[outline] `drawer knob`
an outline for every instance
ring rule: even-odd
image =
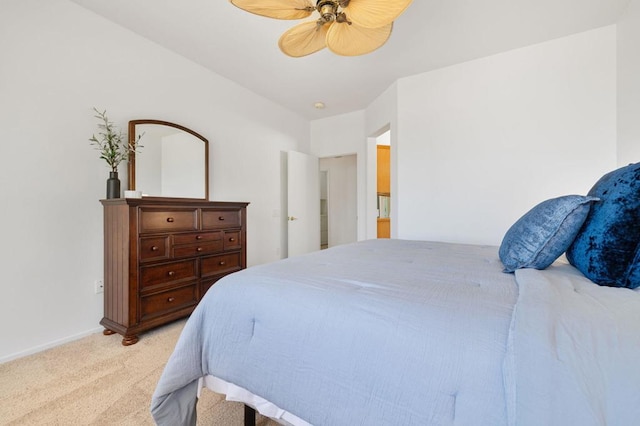
[[[219,264],[221,266],[223,266],[227,263],[224,261],[220,261]]]
[[[152,246],[151,249],[151,251],[158,251],[159,249],[159,247],[157,246]]]
[[[168,274],[168,276],[172,277],[175,276],[175,272],[173,271],[169,271]]]
[[[174,218],[173,217],[169,217],[165,220],[167,220],[167,222],[172,223],[174,222]]]
[[[201,240],[203,237],[201,235],[197,235],[196,238],[196,240]]]
[[[166,300],[170,303],[175,301],[175,298],[173,297],[170,297]]]
[[[229,239],[230,242],[235,242],[235,238],[232,237],[230,238]]]
[[[197,252],[201,252],[204,250],[200,247],[197,247],[196,250]]]
[[[226,219],[222,216],[218,216],[220,217],[218,218],[220,221],[224,221]]]

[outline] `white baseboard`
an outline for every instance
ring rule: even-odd
[[[0,364],[4,363],[20,358],[40,352],[70,342],[74,341],[95,333],[101,332],[105,329],[102,327],[98,327],[74,335],[63,338],[41,345],[39,345],[29,349],[12,354],[6,356],[0,357]]]

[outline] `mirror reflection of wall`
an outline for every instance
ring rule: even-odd
[[[202,140],[186,132],[174,127],[156,124],[136,124],[136,135],[144,134],[141,143],[144,147],[135,155],[136,179],[136,189],[142,192],[144,196],[180,197],[189,198],[207,198],[205,185],[206,177],[205,165],[206,153],[205,145]]]
[[[194,185],[195,182],[202,183],[204,174],[204,145],[198,140],[194,140],[193,136],[183,132],[181,132],[164,137],[161,143],[161,161],[162,165],[161,184],[161,192],[163,196],[170,197],[205,198],[204,189],[201,185]]]
[[[165,126],[151,125],[138,125],[136,128],[136,136],[143,134],[141,141],[143,147],[136,155],[136,189],[142,192],[144,196],[162,194],[161,188],[162,150],[162,145],[160,142],[169,129]]]

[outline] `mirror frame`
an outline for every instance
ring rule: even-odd
[[[129,120],[128,129],[128,139],[130,144],[134,144],[136,137],[136,125],[150,124],[161,125],[175,128],[181,130],[190,134],[201,140],[204,144],[204,166],[205,178],[204,187],[205,195],[204,200],[209,201],[209,144],[208,140],[198,133],[188,128],[178,124],[160,120],[150,119]],[[136,178],[136,170],[135,151],[129,154],[128,169],[128,190],[135,190]],[[173,198],[180,198],[178,197],[170,197]]]

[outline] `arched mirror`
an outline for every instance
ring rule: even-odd
[[[194,131],[183,126],[165,121],[144,119],[129,121],[129,142],[131,143],[143,134],[140,144],[144,147],[129,156],[129,190],[136,190],[141,192],[143,196],[209,199],[208,182],[208,140]]]

